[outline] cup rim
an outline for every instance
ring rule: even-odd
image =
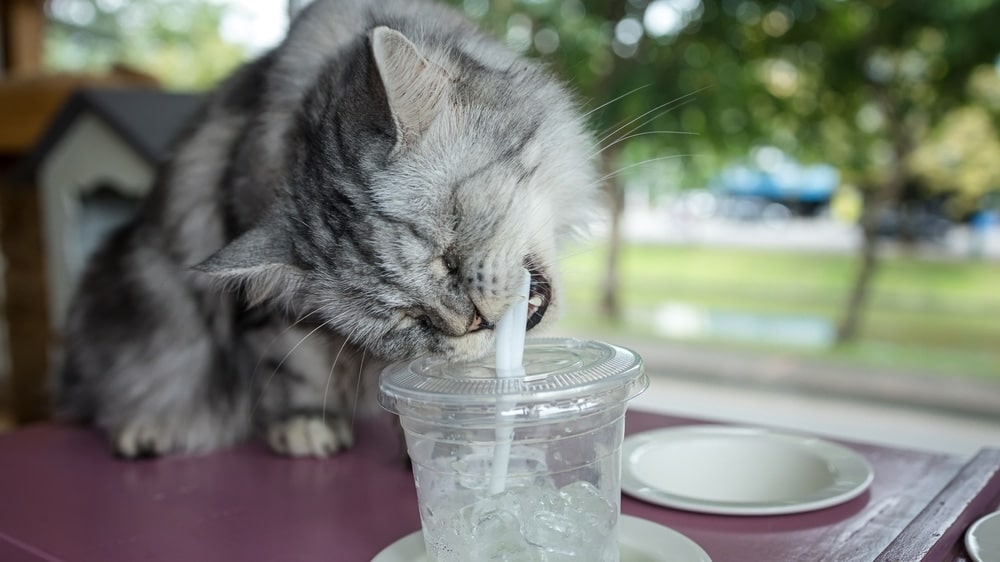
[[[463,426],[486,424],[495,425],[498,419],[521,425],[528,423],[544,423],[569,416],[580,416],[625,403],[646,389],[648,382],[641,357],[627,348],[598,341],[572,338],[531,338],[526,341],[524,373],[511,377],[498,377],[491,359],[472,362],[448,362],[445,358],[423,357],[386,366],[380,377],[378,401],[384,409],[404,417]]]

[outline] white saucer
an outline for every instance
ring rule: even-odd
[[[619,521],[620,562],[711,562],[710,558],[701,547],[685,536],[669,528],[647,520],[621,514]],[[426,562],[426,552],[421,532],[417,531],[398,540],[383,550],[373,558],[372,562]]]
[[[829,507],[855,498],[867,489],[873,480],[873,468],[862,456],[848,448],[814,437],[759,428],[711,425],[659,429],[631,435],[623,443],[622,491],[634,497],[664,506],[698,512],[733,515],[767,515],[797,513]]]
[[[971,525],[965,535],[965,545],[968,552],[975,562],[1000,562],[1000,511],[984,516]]]

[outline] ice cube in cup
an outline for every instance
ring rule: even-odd
[[[390,366],[381,374],[379,400],[383,407],[400,416],[413,468],[428,559],[442,561],[514,560],[615,562],[618,557],[617,524],[620,508],[621,446],[627,402],[649,386],[638,355],[626,349],[599,342],[570,339],[529,339],[524,350],[524,375],[498,379],[492,361],[460,364],[429,357]],[[490,493],[498,423],[510,428],[511,446],[502,493]]]

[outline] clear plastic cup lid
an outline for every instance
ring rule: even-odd
[[[384,369],[380,378],[379,402],[383,408],[400,416],[432,422],[451,422],[463,425],[495,422],[497,416],[524,421],[548,421],[566,416],[578,416],[624,403],[642,392],[648,385],[641,357],[631,350],[602,342],[564,338],[534,338],[527,340],[524,351],[523,376],[498,377],[493,357],[477,362],[454,362],[438,357],[425,357],[393,364]]]

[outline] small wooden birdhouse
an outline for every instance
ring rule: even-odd
[[[54,328],[60,328],[77,280],[89,256],[111,230],[128,220],[153,183],[157,166],[167,158],[171,147],[200,105],[201,96],[165,92],[149,89],[94,89],[79,91],[72,96],[53,121],[29,160],[27,169],[39,191],[47,268],[50,322]]]

